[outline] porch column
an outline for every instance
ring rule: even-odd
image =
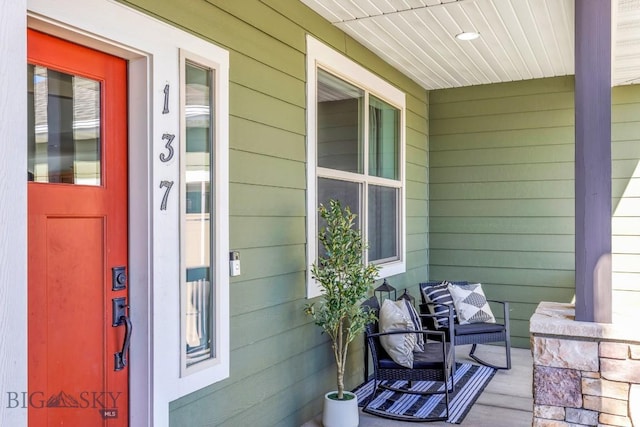
[[[611,257],[611,196],[611,57],[611,2],[600,0],[581,0],[575,2],[575,226],[576,320],[604,323],[612,323]]]

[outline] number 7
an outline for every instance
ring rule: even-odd
[[[163,180],[160,184],[160,188],[166,187],[166,189],[161,203],[160,210],[166,210],[168,197],[171,189],[174,183],[174,181],[170,181]]]

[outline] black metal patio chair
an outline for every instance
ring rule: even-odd
[[[379,325],[376,321],[368,324],[365,331],[365,337],[372,357],[374,389],[363,408],[364,412],[394,420],[423,422],[428,421],[441,421],[449,419],[449,393],[455,390],[453,375],[454,353],[453,348],[444,336],[446,332],[428,330],[424,329],[419,331],[411,330],[379,333]],[[374,399],[385,390],[389,390],[401,393],[425,395],[438,394],[445,394],[446,414],[440,417],[423,417],[392,414],[369,408]],[[396,363],[387,353],[381,343],[380,337],[386,334],[423,334],[425,339],[424,352],[413,352],[414,359],[412,368],[407,368]],[[427,391],[417,390],[412,388],[414,381],[431,381],[442,382],[442,390],[434,391]],[[375,295],[364,302],[363,307],[373,311],[378,318],[380,307]],[[398,381],[406,381],[405,385],[399,386],[393,384]],[[433,341],[434,336],[439,340]]]
[[[452,335],[454,345],[459,345],[472,344],[469,356],[480,364],[497,369],[511,369],[511,356],[509,310],[509,302],[505,301],[491,300],[487,299],[488,302],[494,303],[502,305],[503,323],[490,323],[484,322],[480,323],[460,324],[455,319],[453,323],[446,324],[454,324],[453,333],[449,333],[450,328],[440,326],[436,328],[436,319],[433,317],[427,317],[422,315],[430,313],[429,304],[445,308],[449,315],[454,306],[447,304],[435,304],[426,300],[425,293],[423,288],[440,285],[442,281],[430,281],[419,284],[422,303],[420,305],[420,313],[425,327],[445,332],[448,340]],[[504,342],[505,356],[505,365],[496,365],[480,358],[475,354],[478,344],[493,343],[496,342]],[[454,285],[468,285],[467,281],[456,281],[454,282],[448,282]]]

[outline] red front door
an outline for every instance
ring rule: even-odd
[[[127,159],[126,64],[124,60],[34,31],[28,31],[29,110],[28,217],[28,401],[29,426],[127,426],[129,417],[127,332],[131,332],[127,307],[128,284],[124,276],[127,265]],[[114,319],[113,306],[120,310]]]

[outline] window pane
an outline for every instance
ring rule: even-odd
[[[319,69],[318,73],[317,94],[317,150],[317,166],[356,173],[363,173],[362,124],[362,107],[364,94],[362,90],[353,86],[346,82]]]
[[[398,242],[399,230],[398,211],[398,189],[389,187],[369,185],[368,194],[368,255],[369,261],[387,261],[399,259]]]
[[[317,191],[318,197],[318,207],[321,203],[328,207],[329,199],[339,200],[343,208],[348,206],[353,214],[357,215],[355,227],[360,229],[360,201],[361,197],[360,184],[354,182],[323,178],[319,178]],[[325,222],[320,217],[317,213],[318,223],[318,230],[320,230],[325,226]],[[325,252],[318,240],[318,254],[323,257]]]
[[[28,180],[37,182],[91,185],[97,186],[101,184],[100,114],[100,83],[93,80],[60,72],[40,66],[28,65]]]
[[[186,192],[184,231],[186,278],[186,310],[184,320],[186,324],[186,344],[187,366],[212,357],[214,353],[213,344],[213,310],[212,255],[211,244],[213,240],[211,224],[215,221],[211,190],[212,186],[212,132],[211,125],[213,112],[211,108],[212,86],[212,71],[187,62],[185,76],[185,115],[184,120],[186,128],[185,178]]]
[[[399,110],[374,96],[370,96],[369,101],[369,175],[398,180],[399,178],[398,156],[399,146]]]

